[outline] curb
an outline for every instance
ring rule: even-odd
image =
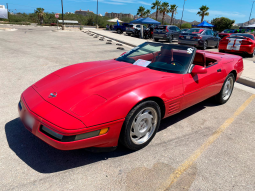
[[[240,77],[237,81],[237,82],[246,86],[250,86],[249,87],[255,88],[255,80],[250,78],[244,77]],[[87,30],[90,32],[94,33],[98,35],[103,36],[112,40],[125,44],[132,47],[136,47],[138,46],[130,43],[128,43],[124,41],[117,40],[113,38],[103,35],[97,33],[93,31]]]
[[[88,30],[88,31],[96,34],[107,38],[121,43],[132,47],[136,47],[138,46],[130,43],[128,43],[124,41],[118,40],[114,38],[109,37],[95,32],[93,31]]]
[[[241,77],[236,81],[239,83],[250,87],[255,88],[255,80],[250,78],[245,77]]]

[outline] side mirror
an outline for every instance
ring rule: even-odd
[[[207,69],[204,67],[199,65],[195,65],[194,68],[193,68],[191,73],[194,74],[206,74],[207,73]]]

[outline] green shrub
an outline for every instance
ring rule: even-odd
[[[184,28],[192,28],[192,25],[189,23],[185,23],[181,25],[182,30]]]

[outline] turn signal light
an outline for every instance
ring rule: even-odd
[[[99,135],[102,135],[107,133],[109,128],[103,128],[105,129],[101,129]]]

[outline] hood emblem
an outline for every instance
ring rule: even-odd
[[[54,93],[49,93],[51,94],[47,97],[52,98],[57,97],[57,92],[52,92]]]

